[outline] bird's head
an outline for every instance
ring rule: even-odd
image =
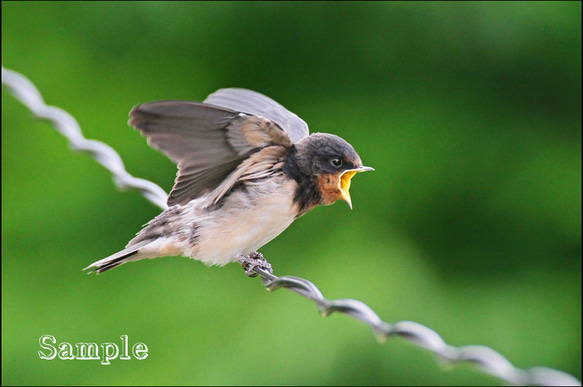
[[[300,140],[296,145],[298,166],[303,173],[311,177],[319,190],[323,200],[323,205],[329,205],[340,199],[345,200],[351,209],[352,207],[349,191],[351,179],[356,173],[375,170],[370,167],[363,166],[359,156],[351,145],[343,139],[335,135],[322,133],[315,133]]]

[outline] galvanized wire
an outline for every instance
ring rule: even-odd
[[[384,321],[369,307],[361,301],[350,299],[327,300],[311,281],[300,278],[288,276],[278,277],[259,268],[252,269],[260,276],[267,290],[272,291],[281,288],[286,288],[299,294],[316,303],[318,310],[324,318],[335,312],[341,312],[369,325],[379,339],[384,340],[393,336],[399,336],[438,355],[444,361],[450,363],[466,362],[473,364],[485,373],[492,375],[508,383],[516,385],[581,385],[580,381],[568,373],[545,367],[534,367],[526,370],[515,367],[503,356],[489,347],[476,345],[457,347],[449,345],[433,330],[416,322],[402,321],[392,324]],[[46,105],[37,89],[27,78],[20,74],[2,67],[2,83],[8,86],[13,95],[25,105],[37,117],[49,120],[59,132],[69,139],[71,147],[75,150],[87,151],[99,162],[112,172],[118,186],[124,188],[137,188],[149,201],[166,210],[166,193],[157,185],[147,180],[135,178],[126,172],[120,157],[110,146],[98,141],[85,139],[76,120],[62,109]]]
[[[347,299],[327,300],[313,283],[304,279],[290,276],[278,277],[259,268],[252,269],[261,277],[266,288],[271,291],[281,288],[287,288],[315,302],[321,315],[325,318],[335,312],[340,312],[350,316],[370,326],[377,337],[383,341],[391,336],[399,336],[438,355],[444,362],[451,363],[465,362],[473,364],[485,373],[492,375],[506,382],[516,385],[581,385],[581,382],[568,373],[545,367],[535,367],[525,370],[515,367],[503,356],[489,347],[477,345],[455,347],[447,344],[437,332],[421,324],[410,321],[402,321],[392,324],[384,321],[368,306],[359,300]]]
[[[57,107],[46,105],[40,93],[33,83],[21,74],[2,67],[2,83],[8,87],[13,95],[27,107],[36,117],[50,121],[57,130],[68,139],[72,150],[89,152],[91,156],[106,168],[113,174],[114,181],[120,189],[133,188],[140,190],[145,197],[160,208],[166,209],[167,194],[162,188],[150,181],[134,177],[127,172],[121,158],[115,150],[105,143],[95,140],[89,140],[84,137],[76,119],[67,112]]]

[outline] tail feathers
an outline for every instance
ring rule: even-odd
[[[95,262],[83,269],[83,270],[92,269],[89,273],[95,272],[98,274],[109,270],[128,262],[139,260],[145,258],[150,258],[151,256],[144,254],[141,250],[149,243],[139,243],[139,244],[127,247],[125,249],[105,258]]]

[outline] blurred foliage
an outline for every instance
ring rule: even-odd
[[[125,124],[132,105],[158,99],[201,100],[218,88],[234,86],[255,89],[273,98],[305,119],[314,131],[331,132],[346,138],[376,172],[356,176],[352,186],[353,212],[343,203],[314,210],[261,250],[279,273],[311,279],[330,298],[356,298],[370,305],[385,321],[414,320],[435,329],[452,345],[484,344],[493,347],[519,367],[550,366],[581,377],[581,2],[272,2],[2,2],[2,65],[25,74],[37,85],[48,103],[66,109],[78,119],[87,137],[104,141],[119,151],[131,174],[153,180],[170,190],[176,167]],[[85,276],[83,266],[119,250],[158,210],[136,193],[117,193],[107,172],[87,155],[71,153],[65,140],[46,123],[35,120],[4,88],[2,95],[2,383],[34,385],[142,384],[161,385],[225,384],[468,385],[499,383],[469,367],[441,368],[431,355],[398,338],[379,345],[367,327],[340,315],[322,321],[312,304],[287,291],[265,292],[259,281],[246,278],[238,265],[210,268],[185,258],[168,258],[129,264],[100,276]],[[60,342],[120,342],[119,335],[128,334],[130,343],[145,342],[150,350],[147,360],[114,360],[109,367],[93,361],[40,360],[38,338],[50,333]]]

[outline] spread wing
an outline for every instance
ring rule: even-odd
[[[227,179],[242,162],[261,149],[270,146],[278,146],[282,149],[292,148],[293,142],[288,133],[275,121],[262,115],[246,114],[229,107],[212,106],[221,101],[214,100],[214,104],[180,101],[160,101],[138,105],[131,110],[129,123],[145,135],[150,145],[162,151],[178,164],[178,172],[175,184],[168,198],[168,205],[184,204],[210,191],[220,189],[220,195],[213,194],[217,202],[235,183],[238,179]],[[270,110],[277,106],[284,111],[272,116],[279,118],[295,115],[268,98],[263,96],[257,100],[258,106],[256,110],[251,101],[242,102],[243,110],[266,111],[265,101],[271,101]],[[225,178],[231,184],[225,188]],[[260,94],[248,91],[244,91],[256,95]],[[222,89],[226,91],[233,89]]]
[[[299,117],[285,108],[277,102],[266,96],[257,92],[245,89],[233,88],[220,89],[208,96],[204,103],[210,104],[253,115],[261,116],[274,122],[285,131],[286,131],[294,143],[309,135],[308,125]]]

